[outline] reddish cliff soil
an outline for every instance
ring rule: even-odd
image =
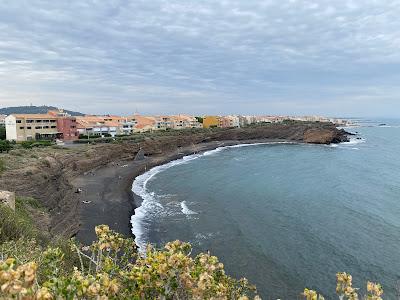
[[[231,143],[256,140],[278,140],[322,144],[339,143],[347,140],[346,132],[337,129],[333,124],[321,123],[295,123],[291,124],[278,124],[221,130],[206,130],[195,133],[173,131],[162,136],[146,137],[144,141],[137,143],[126,141],[114,144],[83,145],[68,149],[60,149],[50,148],[26,150],[15,150],[7,154],[1,154],[0,159],[4,161],[7,169],[0,174],[0,190],[14,191],[19,196],[33,197],[41,202],[48,210],[48,214],[42,217],[48,221],[41,221],[38,215],[38,223],[48,224],[47,229],[52,234],[70,236],[77,233],[81,224],[79,210],[81,202],[71,182],[78,176],[114,162],[131,161],[142,147],[147,157],[157,157],[162,159],[154,160],[152,165],[165,162],[163,157],[174,158],[178,157],[181,149],[185,147],[197,151],[196,145],[204,151],[206,144],[214,148],[218,145],[217,141],[230,141]],[[133,180],[133,174],[129,180]]]

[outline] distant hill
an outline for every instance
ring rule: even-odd
[[[50,110],[54,110],[59,108],[51,106],[19,106],[17,107],[12,107],[0,108],[0,114],[8,115],[11,114],[41,114],[46,113]],[[64,109],[64,111],[72,115],[73,116],[82,116],[85,114],[78,112],[76,112]]]

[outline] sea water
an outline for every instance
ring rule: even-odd
[[[143,248],[146,243],[153,243],[159,246],[176,239],[192,243],[195,252],[209,251],[223,262],[229,275],[247,278],[258,287],[260,294],[266,299],[297,299],[305,287],[316,289],[330,300],[335,294],[335,273],[346,272],[353,274],[354,286],[364,289],[367,280],[377,281],[383,284],[386,299],[394,299],[400,277],[400,128],[400,122],[386,120],[384,126],[378,122],[366,122],[363,126],[347,129],[358,133],[350,142],[337,145],[315,145],[276,143],[226,147],[191,156],[154,168],[137,178],[133,185],[133,191],[144,199],[142,205],[136,209],[132,221],[132,230],[139,246]]]

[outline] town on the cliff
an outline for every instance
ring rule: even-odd
[[[0,115],[0,126],[5,127],[7,140],[18,142],[40,140],[50,140],[64,142],[72,142],[80,139],[112,137],[161,130],[175,130],[193,128],[226,128],[245,127],[252,124],[265,123],[281,123],[289,120],[296,121],[319,122],[331,122],[338,126],[345,126],[349,124],[349,121],[344,119],[323,117],[319,116],[272,116],[268,115],[264,116],[235,115],[221,116],[194,116],[181,114],[176,115],[147,116],[136,113],[129,116],[105,115],[88,115],[74,116],[61,109],[56,110],[50,110],[44,114],[20,114]]]

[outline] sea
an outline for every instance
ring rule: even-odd
[[[142,251],[148,242],[161,247],[167,242],[178,239],[192,243],[194,249],[193,253],[208,251],[220,259],[229,275],[238,278],[244,277],[256,285],[259,293],[263,299],[303,299],[299,296],[305,287],[317,290],[328,299],[335,299],[336,272],[347,272],[353,276],[353,286],[360,288],[360,294],[365,293],[367,280],[381,283],[384,290],[384,299],[397,299],[400,285],[400,120],[358,120],[358,126],[344,129],[355,134],[349,142],[332,145],[319,145],[284,143],[271,143],[225,147],[186,157],[152,169],[137,178],[133,184],[133,192],[144,200],[131,219],[132,231]]]

